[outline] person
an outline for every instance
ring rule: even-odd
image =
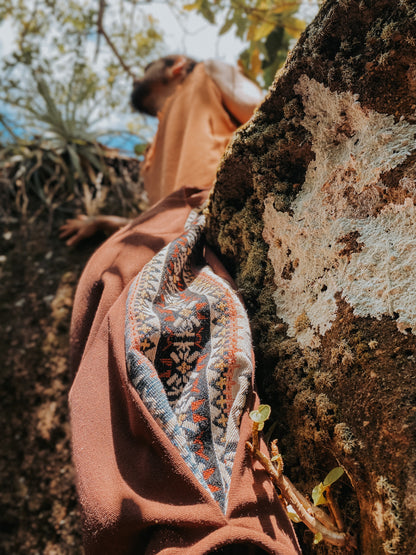
[[[150,204],[154,204],[170,193],[187,185],[208,189],[212,186],[219,161],[232,135],[238,126],[244,123],[250,118],[263,96],[258,86],[244,76],[237,68],[216,60],[211,60],[201,63],[187,57],[171,55],[154,61],[145,68],[144,76],[134,83],[131,101],[134,108],[142,113],[159,118],[159,126],[154,140],[146,154],[141,173]],[[110,234],[129,223],[130,219],[109,215],[88,216],[80,214],[77,218],[68,220],[61,228],[60,238],[67,238],[67,246],[73,246],[100,230]]]
[[[196,64],[180,56],[159,60],[145,70],[147,81],[134,84],[133,102],[141,108],[160,115],[159,129],[145,163],[146,186],[152,205],[150,209],[111,236],[93,255],[82,274],[75,297],[71,325],[71,363],[75,376],[69,395],[73,454],[83,525],[83,542],[85,554],[151,554],[182,555],[268,553],[292,555],[300,553],[296,536],[273,486],[259,463],[252,460],[244,445],[251,436],[250,412],[260,404],[254,384],[254,361],[248,318],[231,277],[205,241],[203,207],[215,178],[216,165],[234,127],[246,117],[248,104],[240,101],[241,97],[231,85],[228,94],[216,85],[215,71],[240,79],[235,72],[222,65]],[[268,451],[263,439],[261,449]]]

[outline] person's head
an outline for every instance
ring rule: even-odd
[[[142,78],[134,81],[131,97],[131,102],[133,107],[140,112],[154,116],[161,110],[167,98],[174,93],[178,85],[184,81],[184,80],[193,69],[197,62],[190,58],[180,55],[171,55],[159,59],[151,63],[146,67]]]

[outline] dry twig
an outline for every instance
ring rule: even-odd
[[[113,52],[117,58],[120,64],[130,77],[134,79],[136,77],[131,69],[131,67],[127,65],[122,57],[118,51],[117,48],[108,35],[104,28],[103,23],[104,14],[105,8],[105,0],[100,0],[99,7],[99,11],[97,23],[97,30],[98,34],[96,51],[98,51],[99,45],[99,36],[102,35],[110,48]]]
[[[282,496],[286,504],[290,504],[304,524],[315,534],[321,534],[323,540],[332,545],[344,547],[348,552],[358,548],[355,539],[349,534],[338,530],[330,516],[320,509],[314,506],[300,493],[283,473],[283,460],[278,450],[276,439],[272,444],[272,458],[276,461],[277,465],[275,466],[270,458],[261,452],[259,448],[258,435],[258,423],[253,421],[253,443],[246,442],[246,447],[252,454],[263,466],[276,487],[280,490]],[[338,517],[334,517],[337,525],[342,522],[338,508]]]

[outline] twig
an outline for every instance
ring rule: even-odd
[[[97,20],[97,29],[98,29],[96,46],[95,55],[95,61],[97,58],[99,53],[100,45],[101,32],[100,31],[103,27],[103,19],[105,7],[105,0],[100,0],[99,4],[99,8]]]
[[[338,528],[337,528],[331,517],[324,511],[317,506],[311,504],[295,487],[290,480],[286,476],[286,480],[292,491],[298,498],[300,502],[306,510],[321,522],[325,526],[331,530],[336,531],[343,530]],[[276,459],[277,467],[277,471],[279,474],[283,474],[284,465],[283,458],[280,453],[277,445],[277,441],[276,439],[271,442],[270,448],[272,456],[271,463]]]
[[[325,526],[312,514],[313,510],[306,509],[300,499],[301,494],[297,491],[288,479],[276,469],[270,459],[266,456],[250,442],[246,442],[246,447],[252,454],[263,466],[269,475],[274,484],[277,486],[285,500],[292,505],[298,516],[311,531],[316,534],[320,533],[323,540],[335,546],[344,547],[348,550],[357,549],[356,543],[354,538],[346,533],[335,531]],[[303,497],[304,502],[312,509],[312,505]]]
[[[256,450],[260,449],[259,448],[259,442],[258,431],[259,423],[257,422],[253,422],[252,433],[253,448]]]
[[[7,131],[17,143],[19,141],[19,137],[15,134],[13,130],[7,123],[5,119],[5,117],[0,114],[0,124],[2,124]]]
[[[127,65],[114,44],[106,32],[103,26],[103,21],[105,6],[105,0],[100,0],[99,6],[99,10],[97,24],[97,30],[98,34],[103,36],[108,45],[115,55],[120,63],[122,67],[133,79],[136,77],[132,70],[130,66]],[[99,43],[97,39],[97,49]]]
[[[342,530],[344,527],[343,519],[339,508],[335,500],[331,491],[331,488],[328,488],[326,492],[326,496],[328,507],[334,519],[337,526],[338,530]]]
[[[332,518],[323,510],[319,507],[311,504],[307,498],[302,495],[302,493],[297,490],[289,478],[285,477],[286,481],[292,489],[293,493],[297,496],[299,500],[304,507],[307,512],[313,516],[318,520],[326,527],[331,530],[335,531],[339,531]]]

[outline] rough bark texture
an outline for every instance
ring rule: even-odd
[[[299,42],[253,120],[239,132],[223,159],[209,209],[208,239],[221,254],[241,290],[251,318],[258,365],[258,383],[265,402],[271,402],[277,424],[273,433],[278,438],[288,474],[306,493],[333,467],[342,464],[348,476],[339,493],[347,524],[358,533],[361,553],[414,553],[416,532],[416,289],[414,277],[416,269],[416,4],[409,0],[328,0]]]

